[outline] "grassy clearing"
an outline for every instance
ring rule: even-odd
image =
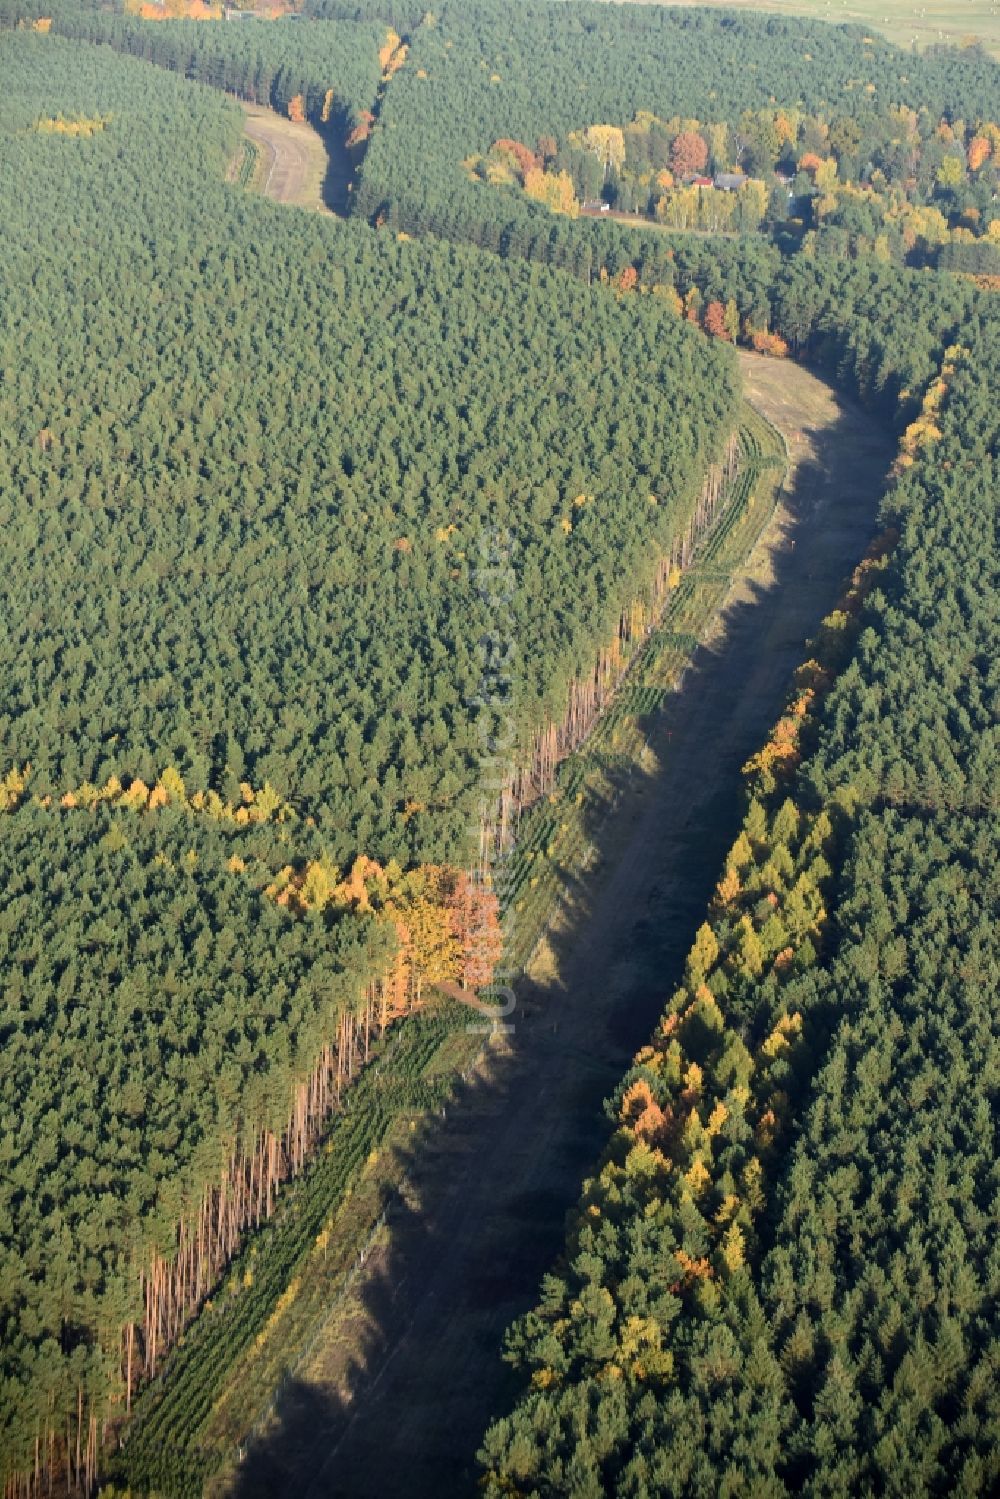
[[[716,230],[712,231],[694,228],[680,228],[668,225],[646,215],[626,213],[612,210],[607,214],[588,213],[584,217],[602,220],[609,219],[626,227],[658,231],[673,235],[680,235],[704,238],[725,238],[734,239],[740,237],[736,231]]]
[[[970,37],[979,38],[994,56],[1000,58],[1000,8],[995,0],[928,0],[924,3],[915,3],[911,0],[672,0],[678,4],[718,4],[730,9],[746,9],[821,20],[836,24],[851,23],[864,25],[884,35],[897,45],[908,48],[915,44],[921,49],[937,43],[961,45]]]
[[[740,350],[738,356],[746,394],[753,406],[783,435],[790,464],[789,483],[802,464],[817,461],[819,439],[837,422],[840,412],[837,399],[832,390],[803,367],[790,360],[777,360]]]

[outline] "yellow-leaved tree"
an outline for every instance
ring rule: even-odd
[[[625,143],[624,132],[620,127],[604,124],[595,124],[586,128],[582,135],[586,148],[594,152],[603,164],[606,174],[611,167],[618,171],[623,167],[625,159]]]
[[[525,194],[534,200],[542,203],[553,212],[575,217],[579,215],[579,203],[576,196],[571,176],[565,171],[554,173],[547,172],[540,168],[531,168],[525,173],[524,182]]]

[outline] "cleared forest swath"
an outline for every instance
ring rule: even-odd
[[[394,1210],[347,1297],[279,1398],[276,1414],[226,1491],[237,1495],[440,1496],[473,1491],[476,1448],[491,1414],[504,1405],[503,1333],[512,1319],[534,1302],[540,1278],[562,1248],[564,1218],[607,1133],[600,1105],[659,1015],[715,882],[740,807],[741,767],[778,716],[805,641],[829,609],[872,532],[891,447],[871,419],[800,368],[744,357],[749,392],[788,441],[793,476],[783,500],[733,585],[711,638],[700,646],[665,711],[646,723],[648,772],[621,789],[614,816],[592,828],[596,857],[589,875],[567,877],[558,909],[520,990],[513,1032],[473,1075],[431,1142],[411,1154],[407,1195]]]

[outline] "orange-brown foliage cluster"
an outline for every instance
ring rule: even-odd
[[[763,330],[754,330],[751,334],[751,346],[757,352],[780,358],[786,357],[789,351],[789,345],[779,334]]]
[[[163,0],[163,4],[155,0],[145,0],[137,5],[134,0],[126,0],[125,10],[147,20],[160,21],[175,19],[204,20],[220,20],[223,14],[222,5],[205,3],[205,0]]]
[[[641,1079],[630,1085],[623,1098],[621,1112],[622,1121],[640,1138],[652,1144],[662,1144],[669,1128],[670,1118],[658,1105],[647,1082]]]
[[[714,299],[707,304],[704,315],[703,324],[705,330],[710,336],[725,340],[729,339],[726,323],[726,312],[724,304]]]
[[[699,133],[686,130],[679,133],[675,138],[671,146],[671,168],[676,178],[704,171],[708,161],[708,147],[706,141]]]
[[[540,167],[541,163],[535,152],[521,142],[507,138],[501,138],[496,141],[491,149],[494,153],[503,153],[510,157],[523,181],[527,173],[532,170]]]
[[[387,81],[404,65],[408,52],[408,47],[391,27],[387,34],[385,42],[379,52],[379,60],[382,71],[383,80]]]
[[[358,122],[347,136],[346,143],[347,147],[351,148],[363,143],[368,140],[375,120],[374,114],[369,111],[362,111],[359,117]]]
[[[400,942],[392,970],[385,978],[391,993],[391,1013],[404,1013],[419,1002],[426,986],[457,983],[471,991],[490,985],[503,948],[497,896],[490,886],[451,866],[423,865],[405,874],[397,865],[382,866],[363,855],[357,858],[345,878],[323,861],[311,861],[299,867],[285,866],[264,893],[278,904],[300,915],[322,910],[371,912],[392,926]]]
[[[989,158],[991,154],[991,142],[986,136],[977,135],[970,141],[967,152],[967,157],[969,170],[974,172],[980,169]]]
[[[712,1277],[714,1273],[708,1258],[694,1259],[682,1249],[678,1249],[673,1251],[687,1283]],[[680,1289],[679,1285],[673,1289]]]

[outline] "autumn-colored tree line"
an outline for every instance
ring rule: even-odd
[[[795,983],[822,960],[839,814],[833,807],[804,813],[795,802],[798,743],[810,715],[815,715],[857,633],[863,601],[884,571],[894,538],[891,533],[874,542],[844,597],[825,623],[797,677],[796,690],[768,745],[746,765],[750,797],[741,832],[728,853],[712,906],[687,957],[683,984],[673,993],[652,1043],[640,1051],[612,1101],[616,1130],[599,1172],[585,1187],[569,1251],[575,1265],[561,1286],[550,1282],[544,1306],[512,1335],[510,1356],[531,1373],[532,1398],[541,1403],[583,1376],[575,1344],[578,1327],[568,1301],[579,1297],[586,1322],[594,1318],[600,1329],[586,1364],[586,1379],[614,1379],[630,1400],[668,1388],[676,1377],[680,1355],[672,1349],[672,1330],[680,1306],[711,1317],[721,1304],[718,1287],[744,1268],[756,1239],[756,1218],[765,1206],[778,1140],[789,1130],[794,1100],[809,1069],[809,1049],[802,1015],[794,1003]],[[631,1217],[653,1221],[664,1259],[645,1295],[624,1285],[616,1298],[597,1288],[626,1251],[625,1238]],[[497,1473],[499,1484],[528,1475],[516,1456]],[[607,1269],[578,1284],[575,1267],[596,1259]],[[502,1452],[507,1423],[500,1423],[488,1436],[488,1450]]]

